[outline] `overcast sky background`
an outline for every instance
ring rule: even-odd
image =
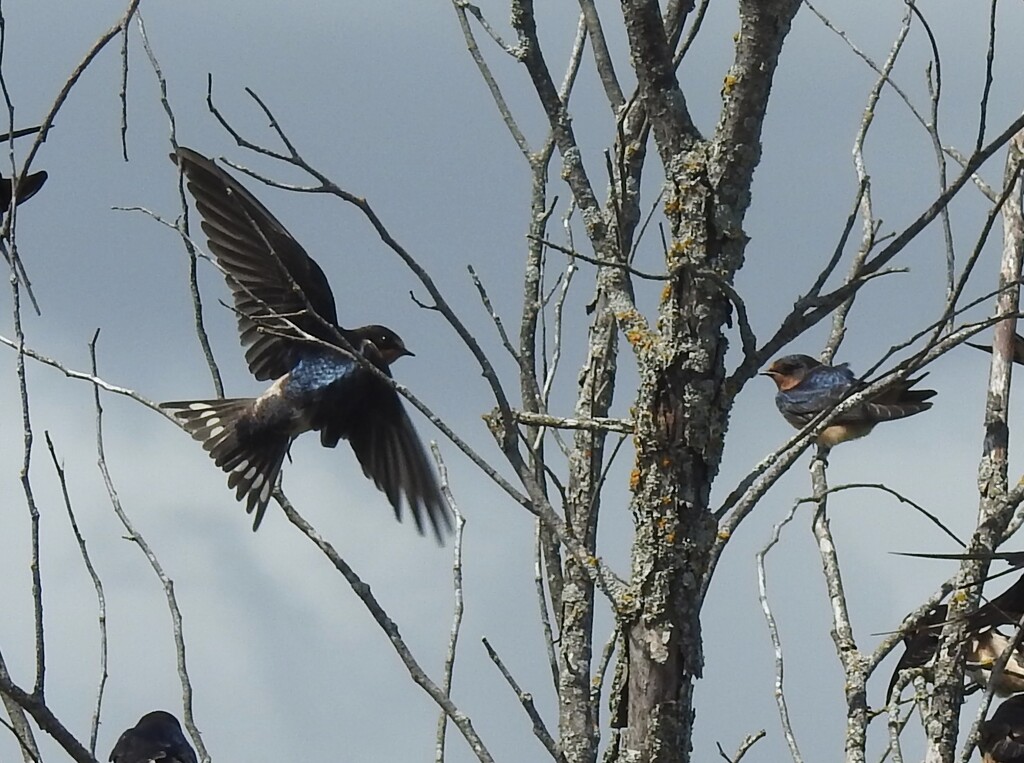
[[[181,0],[142,5],[149,37],[166,75],[180,142],[210,156],[227,156],[293,183],[306,179],[236,148],[205,107],[207,74],[222,112],[248,137],[276,145],[266,119],[243,93],[250,86],[266,100],[305,157],[346,189],[368,198],[397,239],[428,269],[515,389],[514,375],[465,271],[477,269],[507,327],[518,327],[529,175],[465,49],[454,13],[447,2],[301,3]],[[342,579],[274,507],[257,535],[211,460],[183,431],[131,400],[105,395],[107,458],[122,503],[173,579],[184,621],[197,723],[214,760],[432,761],[437,708],[410,680],[389,643]],[[156,401],[213,395],[192,325],[185,252],[176,234],[143,214],[112,209],[139,205],[171,219],[178,214],[176,180],[158,88],[133,24],[128,91],[128,163],[120,155],[120,61],[115,44],[102,53],[73,91],[35,163],[51,180],[18,214],[17,241],[43,312],[24,315],[28,344],[76,369],[88,369],[88,341],[98,327],[101,376]],[[96,463],[92,387],[30,361],[31,415],[37,439],[30,472],[42,517],[49,705],[81,739],[86,739],[99,672],[95,600],[70,530],[41,433],[49,431],[64,462],[76,514],[106,588],[111,662],[97,757],[104,760],[119,733],[152,708],[182,714],[169,617],[158,581],[110,508]],[[805,8],[785,46],[773,93],[746,231],[752,238],[738,283],[759,338],[769,336],[833,250],[857,189],[850,151],[874,75]],[[499,761],[544,760],[527,719],[479,644],[487,636],[555,731],[557,720],[533,590],[533,520],[442,441],[465,528],[465,620],[453,696]],[[448,326],[407,297],[419,284],[355,209],[332,198],[261,188],[246,182],[327,271],[343,326],[387,323],[417,355],[395,366],[395,375],[495,465],[501,462],[480,417],[494,406],[476,366]],[[326,450],[308,435],[296,443],[283,485],[298,508],[372,587],[425,669],[438,680],[451,622],[451,551],[394,522],[385,498],[364,479],[348,447]],[[795,499],[810,493],[805,457],[767,496],[730,544],[704,608],[705,678],[698,683],[694,760],[709,760],[760,727],[768,731],[749,759],[782,761],[786,755],[772,696],[771,649],[757,599],[754,554]],[[830,482],[884,482],[932,510],[962,536],[973,528],[987,366],[984,355],[964,349],[935,363],[927,384],[939,391],[934,410],[836,450],[831,459]],[[893,550],[953,550],[952,543],[918,515],[877,492],[847,492],[829,505],[859,646],[866,651],[934,590],[954,566],[891,557]],[[797,738],[808,760],[839,759],[845,718],[841,673],[834,654],[820,567],[804,508],[768,561],[769,584],[788,660],[785,681]],[[19,127],[37,123],[84,52],[122,13],[121,3],[36,2],[2,5],[6,28],[3,69]],[[33,667],[27,512],[18,479],[23,450],[13,352],[0,348],[0,647],[18,682],[30,687]],[[934,224],[897,261],[912,272],[874,282],[856,306],[839,359],[864,370],[894,343],[936,319],[944,298],[942,238]],[[876,212],[886,232],[903,228],[930,203],[938,183],[932,149],[925,132],[887,90],[866,147]],[[944,1],[924,6],[942,52],[942,139],[966,152],[974,145],[985,63],[987,12]],[[773,406],[774,385],[755,379],[736,402],[715,501],[792,433]],[[692,116],[706,135],[714,129],[737,24],[733,3],[717,2],[681,72]],[[261,391],[244,366],[222,278],[208,264],[201,269],[211,339],[230,397]],[[1024,3],[1003,2],[988,134],[998,133],[1022,108],[1018,39],[1024,28]],[[876,61],[884,61],[904,10],[901,2],[822,3],[821,9]],[[594,179],[615,130],[587,52],[572,103],[574,123]],[[599,551],[627,576],[631,531],[625,475],[633,456],[625,449],[604,501]],[[584,264],[567,305],[567,341],[556,413],[570,414],[594,276]],[[522,67],[483,45],[530,140],[538,147],[547,131]],[[538,12],[548,63],[559,80],[575,30],[577,5],[544,3]],[[926,113],[928,41],[916,24],[894,75]],[[960,261],[971,249],[985,214],[980,195],[969,187],[952,210]],[[989,246],[971,296],[994,288],[997,250]],[[612,49],[625,51],[616,3],[601,2]],[[636,263],[641,270],[660,270],[657,237],[650,236]],[[628,412],[632,372],[625,354],[615,411]],[[487,18],[511,39],[504,2],[486,2]],[[882,704],[892,658],[868,687],[871,705]],[[789,349],[816,355],[828,329],[824,325]],[[457,732],[449,731],[449,761],[473,759]],[[660,170],[653,150],[646,175],[653,201]],[[0,735],[0,760],[19,756],[10,735]],[[982,171],[991,184],[1001,179],[1002,154]],[[4,291],[4,336],[12,336],[9,290]],[[885,725],[875,723],[870,750],[884,747]],[[618,74],[631,89],[627,58],[619,55]],[[650,318],[657,295],[641,289]],[[438,436],[417,414],[423,438]],[[601,616],[597,648],[611,628]]]

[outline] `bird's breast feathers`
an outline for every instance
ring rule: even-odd
[[[359,368],[359,363],[354,359],[341,354],[322,353],[301,358],[296,364],[288,376],[282,391],[287,395],[301,395],[321,390],[353,375]]]

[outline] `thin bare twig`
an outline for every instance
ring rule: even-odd
[[[565,763],[565,759],[557,744],[548,731],[534,704],[532,695],[522,690],[487,639],[483,637],[482,642],[488,655],[517,696],[524,710],[532,722],[534,734],[557,763]]]
[[[72,505],[67,483],[65,471],[58,457],[48,430],[44,436],[61,489],[63,499],[73,533],[77,542],[82,559],[93,585],[97,598],[98,625],[100,638],[100,675],[97,688],[96,701],[91,724],[89,750],[95,756],[98,731],[105,687],[108,676],[108,648],[105,595],[102,582],[93,564],[84,538],[79,528]]]
[[[462,734],[480,763],[494,763],[494,759],[475,730],[469,717],[459,709],[441,688],[433,682],[419,664],[401,636],[397,625],[390,617],[375,597],[370,588],[339,554],[332,544],[325,540],[307,520],[301,516],[279,488],[274,490],[273,496],[291,523],[309,540],[314,544],[343,577],[378,625],[384,632],[415,683],[421,687],[452,721]]]
[[[430,448],[438,469],[440,487],[446,501],[452,510],[455,520],[455,527],[452,572],[454,599],[452,624],[449,642],[443,670],[441,689],[445,696],[450,697],[455,663],[464,610],[462,558],[464,528],[466,523],[465,517],[460,511],[451,492],[447,469],[436,442],[431,441]],[[436,763],[443,763],[445,756],[445,745],[448,716],[443,710],[438,720],[435,756]]]
[[[212,379],[216,396],[224,397],[223,381],[205,327],[202,298],[199,289],[197,267],[197,249],[192,242],[190,234],[184,175],[180,170],[178,176],[178,190],[181,212],[178,222],[172,226],[180,235],[189,258],[189,289],[192,302],[194,326],[199,343]],[[169,128],[169,140],[173,149],[178,149],[175,116],[169,100],[167,84],[162,69],[150,44],[141,11],[137,16],[137,22],[144,49],[159,86],[161,104],[168,118]]]
[[[784,736],[794,763],[801,763],[803,759],[798,746],[789,715],[784,686],[784,658],[778,628],[768,599],[765,562],[765,558],[772,548],[779,543],[782,529],[795,518],[799,503],[794,503],[784,518],[774,526],[769,542],[756,554],[759,600],[767,623],[775,657],[775,671],[774,692]]]
[[[96,437],[97,463],[113,509],[127,532],[127,539],[135,543],[146,558],[162,586],[171,617],[178,675],[182,691],[183,719],[198,752],[202,763],[209,763],[210,758],[194,720],[193,711],[193,692],[187,666],[182,616],[176,598],[173,581],[165,572],[155,553],[133,523],[124,510],[107,466],[103,433],[103,411],[99,384],[94,384],[94,406],[96,414]],[[96,347],[100,333],[98,329],[89,344],[92,374],[95,378],[97,373],[97,356]]]

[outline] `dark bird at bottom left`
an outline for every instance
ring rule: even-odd
[[[136,725],[121,734],[110,755],[110,763],[197,763],[197,756],[187,740],[175,716],[165,711],[153,711],[142,716]]]

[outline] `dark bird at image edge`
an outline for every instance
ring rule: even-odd
[[[228,484],[254,517],[253,530],[258,528],[292,440],[305,431],[318,430],[322,446],[334,448],[341,439],[348,440],[364,472],[386,496],[400,521],[403,503],[409,507],[418,530],[423,533],[425,515],[439,541],[451,528],[451,519],[430,462],[396,390],[366,365],[370,364],[390,379],[390,365],[401,356],[412,355],[396,332],[376,324],[350,330],[339,327],[334,297],[324,272],[276,218],[249,191],[207,157],[185,147],[170,156],[181,168],[200,215],[211,253],[223,270],[232,293],[247,364],[256,379],[274,382],[260,397],[178,401],[162,403],[228,475]],[[345,351],[344,341],[363,358],[361,362]]]
[[[978,747],[984,763],[1024,763],[1024,695],[1019,695],[1006,700],[1000,704],[991,717],[980,724],[979,731]]]
[[[808,355],[794,354],[777,359],[762,375],[770,376],[777,386],[776,405],[783,416],[794,428],[801,429],[819,415],[831,409],[851,395],[865,388],[867,383],[859,381],[846,363],[835,366],[825,365]],[[923,376],[903,380],[886,390],[843,413],[819,434],[816,444],[827,449],[846,441],[867,435],[878,422],[906,417],[931,409],[932,403],[927,401],[937,393],[933,390],[912,388]]]
[[[39,191],[47,180],[48,176],[47,171],[39,171],[22,177],[17,189],[17,206],[29,199]],[[4,214],[9,210],[14,192],[14,178],[7,178],[0,175],[0,215]],[[0,136],[0,142],[5,142],[10,140],[35,134],[41,130],[41,126],[16,130]]]
[[[31,198],[42,188],[48,177],[47,171],[40,171],[24,177],[18,186],[17,203],[19,205]],[[10,207],[12,199],[14,184],[13,179],[0,176],[0,214],[6,213]]]
[[[197,756],[185,737],[175,716],[165,711],[153,711],[142,716],[136,725],[122,733],[112,750],[109,759],[112,763],[197,763]]]

